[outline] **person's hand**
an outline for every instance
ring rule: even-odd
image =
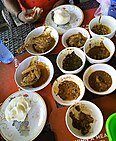
[[[25,23],[33,23],[37,21],[40,17],[40,16],[43,11],[43,9],[39,8],[35,8],[35,7],[32,9],[28,9],[24,10],[20,13],[18,15],[19,20]]]

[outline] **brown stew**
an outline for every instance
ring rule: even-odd
[[[105,25],[101,24],[97,24],[93,26],[91,30],[95,33],[101,35],[105,35],[111,33],[111,29]]]
[[[43,53],[49,50],[53,47],[55,43],[55,39],[53,37],[52,38],[50,34],[46,35],[43,34],[37,37],[33,37],[31,43],[34,50],[39,53]]]
[[[79,31],[79,33],[72,35],[66,40],[67,45],[70,47],[82,47],[85,43],[87,39],[88,38],[84,37]]]
[[[57,94],[58,95],[59,95],[61,99],[66,100],[73,100],[77,98],[80,94],[80,89],[78,85],[74,82],[72,81],[66,81],[68,80],[64,81],[60,84],[59,83],[58,89],[59,87],[59,90]]]
[[[108,90],[112,84],[112,79],[110,75],[104,71],[96,71],[94,72],[90,75],[88,80],[90,87],[94,90],[98,92],[103,92]]]
[[[39,80],[35,83],[34,83],[32,87],[38,87],[42,85],[47,81],[50,74],[50,71],[46,64],[45,64],[41,62],[40,63],[39,61],[38,66],[40,69],[41,74]]]
[[[99,43],[101,44],[99,45],[95,45],[94,47],[90,48],[88,52],[87,53],[88,56],[94,59],[99,60],[104,59],[110,56],[110,52],[109,51],[104,45],[103,41]],[[91,47],[91,44],[90,45]]]
[[[71,110],[69,114],[69,115],[72,119],[72,125],[73,127],[79,129],[77,130],[81,130],[81,133],[84,135],[86,135],[89,131],[91,128],[90,124],[93,123],[94,120],[92,116],[88,114],[86,114],[83,112],[81,110],[78,104],[75,108],[77,110],[78,114],[78,118],[77,119],[75,115]]]

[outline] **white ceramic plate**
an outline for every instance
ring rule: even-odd
[[[43,99],[40,95],[35,92],[28,93],[24,91],[18,91],[9,96],[5,101],[1,107],[0,112],[0,128],[1,134],[5,140],[12,141],[30,141],[34,139],[40,134],[43,129],[44,126],[46,122],[47,114],[47,110],[46,105]],[[14,121],[10,122],[6,121],[4,113],[6,107],[10,101],[12,99],[16,97],[20,96],[23,95],[29,100],[30,100],[31,104],[31,109],[28,114],[27,117],[24,122],[20,122]]]
[[[68,29],[79,26],[82,24],[84,17],[83,11],[78,7],[74,5],[62,5],[60,6],[55,8],[49,12],[47,16],[45,21],[45,25],[54,27],[58,32],[60,34],[61,34],[65,33]],[[54,23],[52,16],[53,18],[53,12],[58,9],[60,9],[63,8],[67,10],[71,16],[69,17],[71,17],[70,21],[66,24],[64,25],[60,25],[60,26],[56,24],[55,25],[55,21]]]
[[[57,30],[52,27],[48,26],[49,30],[51,31],[50,35],[55,39],[55,43],[53,47],[49,49],[49,50],[42,53],[39,53],[36,51],[30,46],[27,48],[26,47],[27,52],[31,54],[32,55],[44,55],[52,51],[56,46],[58,42],[59,38],[59,36]],[[32,30],[27,36],[25,40],[25,42],[31,37],[36,37],[41,35],[44,31],[47,26],[41,26],[39,27],[38,27]]]
[[[52,94],[54,98],[59,104],[63,105],[68,106],[75,103],[80,101],[83,97],[85,92],[85,87],[82,80],[77,76],[72,74],[65,74],[63,75],[62,75],[55,80],[52,87]],[[68,101],[66,100],[61,99],[59,95],[57,95],[57,94],[59,90],[59,88],[58,87],[61,82],[66,81],[66,80],[75,82],[79,87],[80,89],[80,93],[79,97],[76,98],[78,99]]]

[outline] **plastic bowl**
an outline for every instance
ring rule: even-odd
[[[109,139],[109,141],[115,141],[116,137],[116,113],[114,113],[110,115],[106,121],[106,132]]]

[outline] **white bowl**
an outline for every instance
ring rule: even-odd
[[[59,53],[57,56],[56,61],[58,67],[63,73],[67,73],[74,74],[78,73],[83,69],[85,65],[86,59],[84,52],[80,49],[75,47],[69,47],[64,49],[60,52]],[[67,55],[72,53],[74,51],[77,56],[81,58],[82,62],[82,65],[77,69],[72,71],[68,71],[63,69],[63,61]]]
[[[62,43],[64,47],[68,47],[67,42],[66,44],[66,40],[72,35],[80,33],[79,32],[85,37],[88,39],[90,38],[90,36],[89,32],[85,29],[81,27],[75,27],[77,28],[72,28],[65,32],[62,37]],[[82,47],[84,46],[80,47],[80,48],[84,48]]]
[[[50,71],[50,73],[48,79],[45,83],[38,87],[33,88],[29,87],[22,87],[21,84],[22,77],[21,79],[22,73],[23,71],[28,68],[28,67],[30,63],[30,62],[34,56],[32,56],[27,58],[21,62],[16,70],[15,75],[15,81],[18,86],[19,87],[23,90],[31,92],[40,90],[44,88],[49,84],[53,77],[54,71],[53,65],[52,65],[51,61],[47,58],[43,56],[38,56],[38,61],[41,62],[45,63],[48,67]]]
[[[82,100],[77,103],[74,103],[76,104],[70,106],[67,110],[65,118],[66,124],[67,127],[70,132],[76,137],[81,139],[85,139],[87,140],[93,138],[100,133],[101,130],[103,126],[103,116],[99,108],[93,103],[88,101]],[[84,135],[80,132],[81,131],[77,129],[72,126],[72,119],[69,115],[70,111],[72,111],[72,108],[73,110],[75,106],[79,104],[79,105],[83,105],[82,113],[83,112],[92,116],[94,120],[94,122],[90,124],[91,128],[89,132],[90,133],[88,133],[85,135]],[[76,109],[75,114],[78,115],[78,111]]]
[[[92,38],[88,39],[86,43],[85,44],[83,49],[88,61],[93,64],[94,63],[101,63],[108,62],[112,57],[115,51],[115,46],[113,42],[109,39],[105,37],[95,37],[97,38]],[[106,47],[110,53],[109,57],[99,60],[94,59],[90,57],[86,54],[90,48],[94,47],[95,45],[99,45],[102,40],[104,45]]]
[[[26,49],[30,54],[35,55],[44,55],[52,51],[56,46],[58,42],[59,38],[59,36],[57,30],[50,26],[42,26],[38,27],[31,31],[27,36],[25,40],[26,43],[30,37],[35,37],[39,36],[44,32],[45,28],[49,28],[47,30],[51,31],[50,35],[55,39],[55,43],[54,46],[47,51],[42,53],[39,53],[37,52],[30,46],[27,48]]]
[[[93,65],[92,65],[86,69],[83,75],[83,80],[84,84],[89,91],[95,94],[102,95],[104,95],[112,93],[116,88],[116,70],[111,66],[107,64],[95,64]],[[104,71],[110,75],[112,79],[112,84],[110,88],[106,91],[102,92],[98,92],[92,89],[89,84],[88,79],[90,75],[94,72],[96,71]]]
[[[85,92],[85,87],[83,82],[78,76],[71,74],[66,74],[62,75],[55,80],[52,86],[52,94],[54,98],[57,102],[58,103],[62,105],[66,105],[67,106],[75,103],[76,102],[80,101],[83,97]],[[64,81],[68,80],[66,81],[72,81],[76,83],[79,87],[80,89],[80,93],[79,97],[76,98],[78,99],[67,101],[68,100],[63,100],[62,97],[61,99],[59,95],[57,95],[59,90],[58,85],[59,87],[59,83],[60,84]]]
[[[89,24],[89,31],[92,37],[97,37],[102,36],[107,37],[111,39],[115,34],[116,30],[116,21],[113,17],[109,16],[106,16],[105,15],[101,16],[101,18],[100,23],[104,25],[106,25],[106,26],[111,28],[111,33],[104,35],[100,35],[93,32],[91,31],[93,30],[91,30],[93,26],[99,23],[99,20],[100,16],[98,16],[92,19]]]

